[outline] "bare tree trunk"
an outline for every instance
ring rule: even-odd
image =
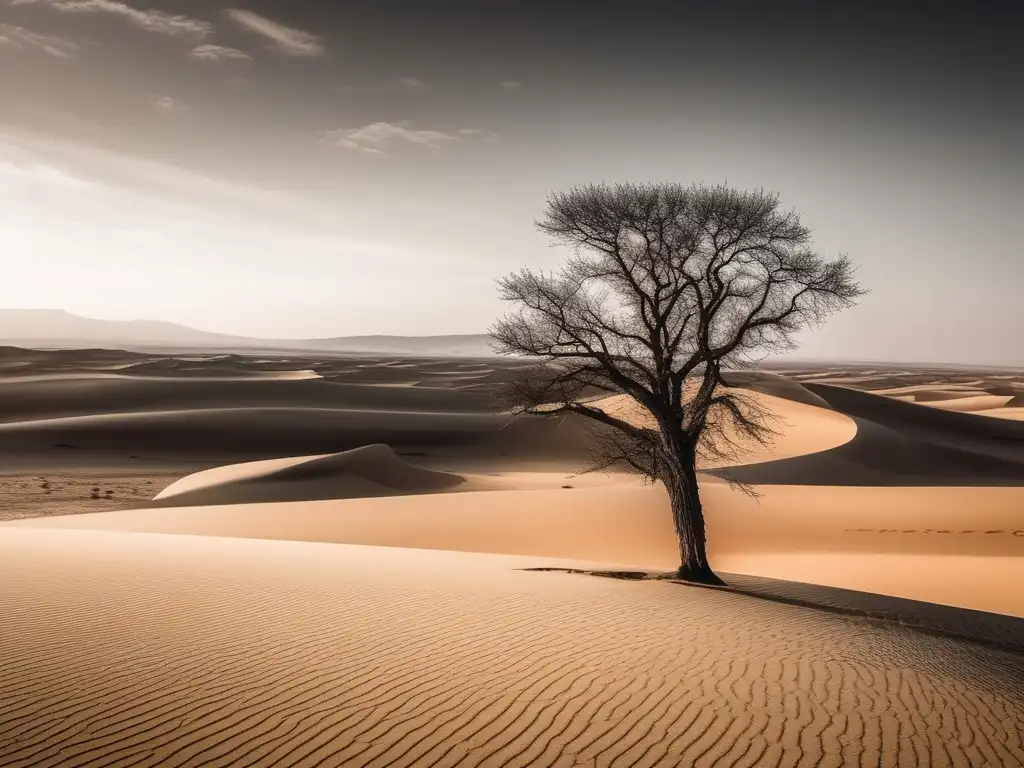
[[[706,547],[706,529],[697,481],[694,452],[689,445],[682,445],[673,460],[668,460],[669,467],[663,479],[671,502],[671,509],[680,552],[680,565],[677,577],[690,581],[720,585],[725,584],[714,572],[708,563]]]

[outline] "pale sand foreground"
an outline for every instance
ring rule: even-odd
[[[264,541],[77,531],[6,530],[0,537],[0,604],[5,621],[0,626],[0,766],[406,766],[665,766],[1018,765],[1024,763],[1024,671],[1016,654],[738,595],[671,585],[517,571],[536,559]]]
[[[841,496],[826,487],[766,486],[760,499],[751,499],[719,482],[704,486],[712,564],[723,570],[836,586],[1024,617],[1024,538],[1024,488],[846,488]],[[671,569],[679,562],[665,494],[660,487],[620,484],[568,489],[493,491],[357,499],[136,510],[17,521],[0,525],[0,532],[8,528],[89,529],[277,539],[523,555],[587,560],[634,568]],[[964,523],[964,510],[971,510],[970,529]]]

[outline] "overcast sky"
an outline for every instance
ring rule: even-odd
[[[962,3],[939,16],[939,4],[726,2],[434,2],[290,0],[0,0],[0,307],[60,309],[100,318],[171,320],[213,331],[279,337],[480,332],[501,312],[493,279],[521,266],[554,267],[562,257],[533,226],[550,191],[593,181],[706,181],[772,189],[812,227],[821,251],[850,253],[872,295],[805,339],[805,355],[1024,365],[1024,254],[1018,228],[1024,209],[1024,62],[1018,37],[1024,21],[1019,1]]]

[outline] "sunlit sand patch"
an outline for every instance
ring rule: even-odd
[[[266,372],[262,377],[284,381],[287,380],[300,380],[323,379],[322,375],[314,370],[306,369],[307,370],[281,371]]]
[[[989,410],[975,411],[974,414],[997,418],[1024,421],[1024,407],[1006,407]]]
[[[731,429],[726,432],[739,448],[733,457],[701,462],[700,468],[707,469],[738,464],[750,464],[798,456],[827,450],[849,442],[856,433],[856,425],[852,419],[829,409],[758,392],[737,390],[742,394],[753,398],[772,415],[765,423],[776,432],[769,445],[760,445]],[[654,427],[653,417],[640,405],[626,396],[619,395],[595,401],[609,414],[636,424]]]
[[[1024,488],[908,488],[765,486],[756,500],[713,481],[702,487],[712,563],[725,562],[729,570],[865,590],[1024,617],[1024,594],[1012,587],[1024,578],[1024,535],[1018,511],[1024,506]],[[145,509],[25,520],[0,524],[0,532],[9,527],[110,530],[328,542],[565,558],[633,567],[672,569],[679,561],[664,489],[636,482],[580,484],[555,475],[547,488],[529,489],[529,477],[521,475],[489,490],[320,501]],[[872,569],[873,558],[882,555],[917,557],[915,569]],[[790,570],[759,571],[760,558],[769,554],[778,564],[793,556]],[[798,553],[846,555],[828,567],[828,557],[799,560]],[[960,570],[957,558],[973,558],[970,569]]]
[[[980,395],[938,400],[916,400],[923,406],[953,411],[970,412],[985,411],[1004,407],[1012,398],[1011,396],[1002,396],[982,394]]]
[[[467,482],[463,476],[420,468],[401,459],[387,445],[371,445],[341,453],[259,461],[211,469],[188,476],[161,491],[153,500],[162,504],[243,504],[249,502],[283,501],[330,498],[365,497],[400,494],[433,493],[456,489]]]
[[[940,395],[946,394],[956,397],[968,395],[987,394],[984,390],[979,389],[977,385],[960,385],[943,382],[933,382],[888,388],[867,389],[873,393],[890,396],[897,395],[915,395],[933,393]],[[823,380],[817,383],[828,383]]]

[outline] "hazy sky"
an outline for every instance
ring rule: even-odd
[[[493,279],[523,265],[553,268],[561,257],[532,226],[550,191],[593,181],[719,181],[774,190],[813,227],[820,250],[851,254],[871,295],[806,340],[805,355],[1024,364],[1024,257],[1018,225],[1024,211],[1024,58],[1018,37],[1024,23],[1020,1],[962,3],[942,15],[932,3],[622,2],[251,0],[0,0],[0,306],[60,308],[98,318],[171,320],[218,332],[291,337],[381,333],[414,334],[481,332],[501,310]]]

